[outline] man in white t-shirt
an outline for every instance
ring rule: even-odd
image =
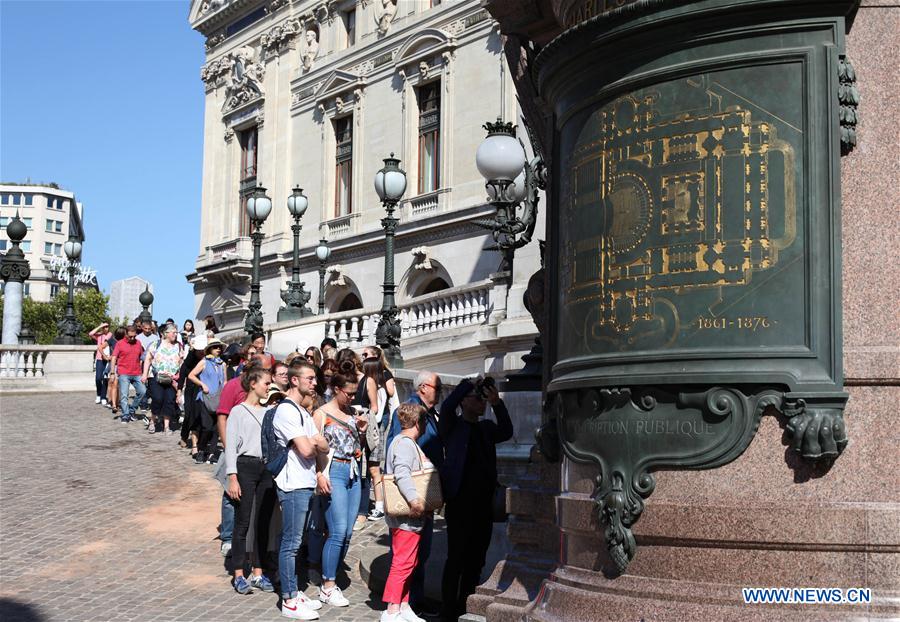
[[[274,430],[279,444],[284,447],[290,446],[287,463],[275,479],[278,495],[282,509],[282,536],[279,553],[279,570],[282,600],[282,616],[295,619],[311,620],[319,618],[317,611],[321,606],[320,601],[310,599],[299,591],[295,569],[297,553],[301,545],[316,484],[316,458],[318,454],[327,454],[329,450],[328,443],[318,431],[310,413],[299,405],[304,397],[314,396],[316,385],[316,372],[312,366],[305,363],[289,368],[289,387],[286,398],[277,408],[273,422]]]

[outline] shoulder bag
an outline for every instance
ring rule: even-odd
[[[443,505],[442,492],[438,470],[432,466],[425,469],[424,465],[426,461],[423,453],[415,441],[408,439],[415,444],[419,455],[421,468],[410,473],[417,493],[417,497],[423,500],[426,512],[438,511]],[[395,474],[385,474],[382,478],[382,482],[384,497],[384,506],[387,514],[394,517],[407,517],[410,513],[409,505],[396,483]]]

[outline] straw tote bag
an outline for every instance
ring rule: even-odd
[[[430,512],[438,510],[443,506],[443,498],[438,470],[432,466],[413,471],[411,475],[418,497],[424,501],[425,512]],[[394,474],[384,474],[382,480],[385,512],[392,517],[406,517],[410,515],[409,505],[396,483]],[[416,442],[408,439],[415,444],[420,460],[420,465],[424,465],[426,461],[424,455]],[[399,437],[396,442],[405,437]]]

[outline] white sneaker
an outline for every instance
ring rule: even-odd
[[[226,558],[230,553],[232,546],[232,541],[223,541],[220,548],[221,555]]]
[[[95,404],[100,404],[101,402],[101,397],[96,395]]]
[[[319,618],[319,614],[305,606],[297,599],[292,599],[290,600],[283,600],[281,608],[281,616],[287,618],[303,620],[315,620]]]
[[[400,618],[406,622],[427,622],[423,618],[419,617],[409,605],[408,603],[401,603],[400,610],[399,614]]]
[[[318,600],[311,599],[303,592],[299,592],[297,600],[304,606],[314,611],[321,609],[323,603]]]
[[[324,603],[337,607],[347,607],[350,603],[343,595],[339,587],[335,586],[330,590],[326,591],[325,589],[320,587],[319,594],[319,600]]]
[[[385,610],[381,613],[380,622],[404,622],[400,612],[394,613],[392,614]]]

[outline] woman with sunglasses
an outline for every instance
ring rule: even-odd
[[[342,608],[350,604],[335,583],[337,571],[345,556],[351,539],[353,522],[359,505],[360,479],[364,466],[361,437],[366,431],[367,419],[357,416],[352,405],[357,387],[355,368],[352,361],[346,360],[341,364],[339,373],[333,375],[330,384],[334,398],[314,412],[314,421],[328,443],[330,450],[328,461],[319,459],[317,466],[317,489],[328,530],[328,537],[321,549],[322,581],[319,598],[321,602]],[[315,565],[321,539],[321,529],[310,528],[310,564]]]
[[[307,362],[317,367],[321,367],[322,363],[322,355],[319,349],[315,346],[311,346],[305,350],[304,357]]]

